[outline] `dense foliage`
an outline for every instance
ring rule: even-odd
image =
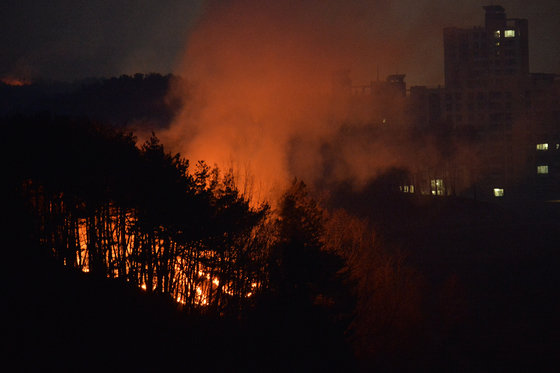
[[[4,148],[7,160],[19,151],[20,155],[9,172],[11,195],[17,196],[27,214],[30,236],[39,253],[51,255],[62,265],[101,277],[117,278],[150,292],[165,294],[178,302],[185,311],[219,315],[229,314],[240,315],[267,293],[278,299],[301,299],[311,305],[321,301],[327,307],[333,300],[330,294],[341,286],[339,273],[343,266],[342,258],[326,251],[322,240],[324,219],[321,210],[306,193],[304,183],[298,182],[283,196],[279,210],[272,214],[267,204],[255,205],[237,190],[232,170],[224,173],[199,161],[193,168],[185,158],[167,152],[154,135],[139,147],[132,135],[86,121],[61,117],[17,117],[4,121]]]
[[[242,302],[266,283],[262,250],[259,226],[264,222],[269,208],[265,205],[251,208],[248,200],[238,193],[230,172],[224,175],[200,161],[192,172],[186,159],[166,152],[154,135],[138,149],[132,135],[64,118],[34,118],[33,120],[19,119],[4,128],[10,140],[25,139],[23,143],[17,143],[25,149],[15,169],[17,192],[21,195],[33,217],[33,230],[42,252],[50,252],[61,264],[104,277],[119,278],[150,291],[168,294],[189,309],[201,306],[218,313],[239,308]]]

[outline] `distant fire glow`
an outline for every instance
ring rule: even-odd
[[[1,82],[6,85],[17,87],[25,86],[30,84],[30,82],[26,80],[13,77],[3,77],[5,78],[1,78],[0,81]]]

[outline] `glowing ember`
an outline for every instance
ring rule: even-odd
[[[184,283],[176,288],[172,293],[174,298],[178,304],[184,305],[192,303],[192,305],[202,307],[209,305],[214,293],[219,286],[221,286],[221,293],[230,296],[235,296],[234,292],[231,288],[231,284],[226,281],[221,281],[219,276],[212,275],[212,269],[201,264],[199,269],[196,270],[198,284],[188,284]],[[88,223],[87,219],[83,218],[78,220],[77,233],[77,243],[79,248],[76,252],[75,262],[74,264],[84,272],[90,272],[89,259],[89,248]],[[175,277],[171,282],[179,284],[186,276],[184,270],[188,263],[180,256],[176,258],[175,267]],[[125,255],[133,255],[135,240],[139,239],[133,234],[125,232],[127,246],[125,251]],[[122,270],[116,267],[112,271],[112,276],[116,278],[121,277],[126,277],[132,269],[132,263],[129,261]],[[254,295],[258,286],[258,282],[251,282],[248,291],[242,296],[249,297]],[[142,277],[139,281],[139,287],[144,291],[148,290],[147,277]],[[109,235],[114,243],[119,241],[118,233],[117,229],[111,229]],[[120,249],[116,246],[111,248],[110,254],[114,257],[118,257]],[[132,226],[135,222],[135,218],[131,215],[127,215],[126,218]],[[202,256],[210,257],[214,254],[210,251],[202,253]],[[150,291],[157,291],[157,287],[154,282]],[[74,265],[72,264],[65,261],[65,265]],[[105,260],[110,261],[109,256]]]

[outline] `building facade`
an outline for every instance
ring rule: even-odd
[[[529,67],[528,20],[507,18],[505,9],[498,5],[484,6],[484,25],[467,28],[450,27],[443,30],[444,63],[445,86],[435,88],[416,86],[406,89],[405,75],[389,75],[386,80],[359,86],[353,86],[347,71],[338,72],[333,81],[335,90],[351,98],[353,111],[365,113],[372,126],[380,126],[386,138],[398,136],[402,139],[407,138],[396,130],[408,131],[415,144],[407,143],[409,153],[412,147],[419,155],[408,159],[406,165],[411,177],[400,188],[404,191],[437,196],[456,195],[479,200],[510,201],[515,203],[524,201],[560,201],[560,76],[555,74],[531,73]],[[432,156],[420,155],[432,152]]]
[[[456,165],[456,179],[457,189],[461,194],[479,199],[501,198],[518,200],[525,199],[558,199],[558,168],[559,150],[560,116],[558,111],[559,79],[555,74],[531,74],[529,68],[528,20],[524,19],[508,19],[504,8],[498,5],[484,6],[484,25],[465,29],[453,28],[443,29],[445,87],[441,103],[442,119],[451,127],[458,142],[470,148],[473,156],[467,161],[458,161]]]

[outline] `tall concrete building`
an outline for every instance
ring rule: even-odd
[[[524,19],[507,19],[504,8],[498,5],[484,6],[485,14],[485,25],[467,29],[449,28],[444,29],[445,85],[447,89],[467,90],[471,91],[492,86],[500,86],[512,79],[524,79],[529,72],[528,35],[528,22]]]
[[[508,202],[560,201],[560,76],[555,74],[531,73],[529,69],[529,48],[528,21],[524,19],[509,19],[502,5],[483,6],[483,25],[466,28],[451,27],[443,29],[445,82],[444,87],[430,88],[417,85],[407,90],[403,75],[391,75],[384,81],[376,81],[366,85],[354,86],[345,71],[337,73],[333,79],[335,91],[347,96],[353,112],[366,113],[365,118],[388,138],[399,134],[397,130],[412,132],[414,149],[417,153],[436,154],[432,156],[419,156],[405,164],[410,173],[410,180],[401,187],[403,191],[439,196],[458,195],[470,198]]]
[[[560,174],[560,163],[556,160],[560,154],[560,116],[558,110],[559,79],[555,74],[530,74],[529,66],[528,20],[523,19],[508,19],[504,8],[498,5],[484,6],[484,25],[465,29],[452,27],[444,29],[444,62],[445,88],[441,103],[442,118],[453,130],[457,138],[472,149],[473,155],[469,162],[457,163],[454,183],[463,194],[478,198],[552,199],[560,197],[556,175]]]

